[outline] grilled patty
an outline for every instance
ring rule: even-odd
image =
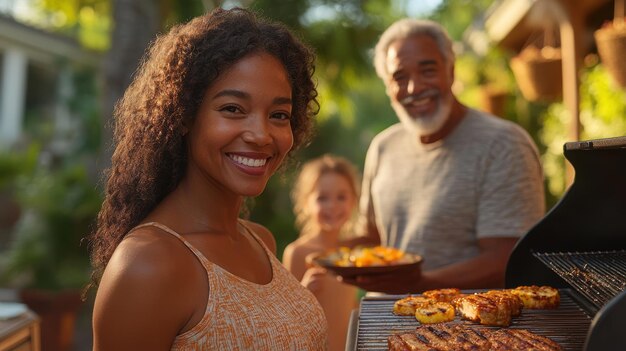
[[[447,302],[443,302],[431,301],[433,302],[417,305],[415,313],[415,318],[422,324],[427,324],[447,322],[454,320],[455,316],[455,310],[453,305]]]
[[[404,298],[396,301],[393,308],[393,313],[397,315],[414,316],[416,312],[417,307],[421,305],[431,303],[431,300],[425,297],[421,296],[408,296]]]
[[[491,347],[490,350],[495,351],[523,350],[544,351],[563,350],[557,343],[550,339],[533,333],[527,330],[521,329],[501,329],[496,331],[491,332],[488,338],[491,343]]]
[[[453,303],[455,299],[465,296],[458,288],[443,288],[445,289],[440,289],[424,291],[422,294],[425,297],[435,301]]]
[[[435,326],[420,326],[412,333],[395,334],[388,338],[389,351],[419,351],[423,350],[434,351],[463,351],[467,350],[484,351],[516,351],[521,350],[554,351],[563,350],[558,344],[550,339],[522,329],[480,330],[461,325],[440,324]]]
[[[534,285],[530,286],[520,286],[514,289],[508,290],[512,293],[519,297],[523,304],[524,308],[531,309],[553,309],[558,308],[560,301],[560,295],[558,289],[548,286],[537,286]]]
[[[457,309],[462,318],[478,322],[483,325],[498,326],[509,326],[511,322],[511,318],[520,315],[522,307],[521,300],[515,295],[506,291],[489,291],[487,292],[474,294],[465,296],[460,298],[455,301]]]
[[[464,327],[460,325],[441,324],[434,326],[423,326],[418,328],[412,333],[408,333],[392,335],[388,339],[389,351],[408,350],[427,350],[431,351],[462,350],[473,350],[488,351],[490,344],[488,340],[486,332]]]

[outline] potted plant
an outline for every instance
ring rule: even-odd
[[[615,6],[614,21],[605,22],[601,28],[594,33],[599,55],[603,64],[611,75],[614,81],[622,88],[626,88],[626,67],[624,64],[624,58],[626,55],[626,19],[624,11],[624,0],[615,0]]]
[[[88,281],[90,269],[88,249],[81,241],[88,233],[101,203],[101,198],[94,185],[88,178],[84,167],[76,164],[70,164],[50,169],[38,169],[31,175],[17,179],[15,187],[15,197],[21,209],[21,215],[10,232],[10,240],[0,257],[0,277],[4,286],[12,287],[18,290],[20,298],[36,313],[41,317],[41,338],[44,351],[70,350],[72,341],[76,315],[81,305],[81,290]]]
[[[551,46],[545,46],[541,48],[533,46],[527,46],[516,56],[511,59],[511,67],[520,90],[525,99],[535,102],[537,101],[552,102],[560,100],[562,96],[562,61],[560,48]]]

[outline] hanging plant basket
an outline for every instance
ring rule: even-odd
[[[499,117],[503,117],[505,112],[506,98],[507,100],[508,92],[501,88],[486,85],[481,87],[480,93],[481,105],[484,111]]]
[[[540,49],[533,46],[528,46],[517,55],[510,60],[511,68],[521,92],[525,99],[532,101],[552,102],[560,100],[562,96],[562,61],[560,48],[556,48],[547,46]]]
[[[622,88],[626,88],[626,24],[623,20],[620,26],[616,24],[620,22],[608,22],[600,29],[594,33],[599,55],[602,63],[616,83]]]

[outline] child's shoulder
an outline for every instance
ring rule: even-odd
[[[312,252],[317,252],[324,249],[324,248],[320,246],[315,237],[309,236],[303,236],[288,244],[285,250],[289,251],[293,254],[305,255]]]

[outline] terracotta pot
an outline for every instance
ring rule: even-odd
[[[82,303],[79,290],[72,290],[55,292],[40,290],[23,289],[19,293],[21,301],[40,317],[41,321],[40,327],[42,351],[68,351],[72,349],[74,338],[74,334],[77,315]]]
[[[483,87],[481,90],[481,106],[484,111],[499,117],[501,117],[504,115],[508,93],[502,90],[493,89],[488,87]]]
[[[532,101],[554,102],[560,100],[562,96],[562,61],[560,53],[560,49],[547,47],[540,50],[535,48],[523,50],[519,55],[512,58],[510,64],[520,90],[525,99]],[[549,55],[545,54],[549,51]]]
[[[597,30],[594,34],[600,58],[603,64],[615,82],[622,88],[626,88],[626,67],[625,63],[626,51],[626,23],[622,28],[607,27]]]

